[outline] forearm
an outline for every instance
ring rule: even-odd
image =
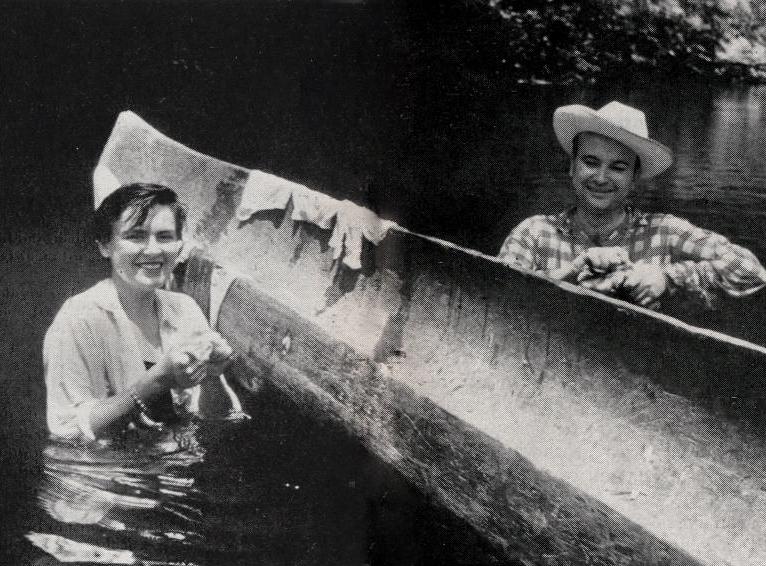
[[[168,390],[172,383],[162,372],[158,365],[146,371],[145,375],[128,389],[102,400],[98,401],[91,410],[89,417],[89,422],[91,430],[96,437],[111,425],[135,409],[136,405],[135,396],[143,402],[148,401],[162,392]]]
[[[683,260],[663,267],[671,289],[682,290],[689,293],[698,294],[709,298],[711,293],[724,294],[734,297],[743,297],[756,292],[766,286],[766,274],[757,259],[737,256],[734,260],[721,258],[712,260]]]
[[[555,280],[566,281],[573,281],[581,269],[576,267],[572,264],[568,264],[568,265],[557,268],[551,270],[543,271],[544,274],[550,278]]]
[[[672,287],[688,292],[702,294],[706,299],[716,295],[725,294],[734,297],[742,297],[753,293],[766,286],[766,272],[755,255],[748,249],[733,243],[723,236],[695,226],[686,221],[668,215],[665,220],[671,243],[671,263],[663,267]]]

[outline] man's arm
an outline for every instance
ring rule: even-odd
[[[512,231],[503,244],[497,257],[510,265],[534,271],[541,271],[553,279],[564,280],[574,278],[581,268],[570,263],[564,266],[555,269],[544,271],[545,268],[541,266],[537,260],[537,250],[540,237],[540,228],[539,223],[543,217],[539,216],[533,216],[523,221]]]
[[[741,246],[732,243],[726,238],[714,232],[697,227],[685,220],[668,215],[666,222],[670,230],[672,263],[663,267],[663,271],[672,288],[680,289],[707,297],[710,293],[719,291],[733,297],[742,297],[752,294],[766,286],[766,271],[752,252]]]
[[[535,263],[535,254],[536,238],[532,232],[534,216],[523,221],[513,229],[502,245],[497,257],[508,264],[531,270],[536,270],[540,268]]]
[[[506,239],[497,257],[506,263],[530,270],[541,272],[553,279],[570,281],[574,282],[586,267],[594,273],[607,273],[616,268],[629,264],[629,258],[626,251],[617,247],[594,247],[584,251],[570,262],[562,262],[562,266],[552,269],[545,269],[545,257],[551,253],[550,249],[545,246],[555,246],[558,242],[550,234],[546,234],[546,230],[551,229],[542,222],[543,216],[533,216],[520,223]]]
[[[722,293],[735,297],[747,296],[766,286],[766,272],[756,257],[748,250],[730,242],[724,237],[716,233],[696,227],[687,221],[668,214],[663,221],[663,228],[668,229],[671,263],[662,266],[640,262],[627,271],[622,286],[630,291],[632,298],[640,304],[647,306],[653,303],[663,295],[681,292],[698,297],[712,308],[716,297]]]

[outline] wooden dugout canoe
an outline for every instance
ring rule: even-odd
[[[254,389],[266,378],[309,414],[342,422],[361,442],[439,504],[468,522],[512,562],[526,564],[673,564],[766,565],[766,445],[763,371],[765,348],[587,291],[505,266],[481,254],[394,227],[378,247],[367,246],[357,272],[332,259],[328,230],[290,219],[289,210],[266,211],[243,223],[234,217],[249,170],[197,153],[165,137],[132,113],[121,114],[99,162],[97,182],[157,181],[175,188],[189,208],[189,232],[204,250],[189,261],[183,287],[206,308],[210,308],[210,281],[219,266],[236,276],[217,310],[218,329],[243,357],[245,369],[236,375],[244,387]]]

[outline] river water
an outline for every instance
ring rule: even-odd
[[[578,102],[597,107],[616,99],[645,109],[652,135],[676,151],[676,164],[667,174],[643,187],[634,200],[644,209],[676,213],[750,248],[765,262],[766,254],[766,87],[713,85],[701,80],[627,76],[616,82],[568,87],[510,85],[475,68],[463,21],[445,12],[427,14],[408,3],[323,7],[270,5],[255,16],[246,4],[233,4],[224,10],[212,3],[190,6],[184,18],[175,17],[174,6],[147,3],[118,7],[112,13],[85,2],[63,17],[41,2],[31,8],[9,7],[3,25],[4,93],[2,153],[5,205],[0,212],[0,294],[2,313],[0,373],[5,394],[0,399],[3,526],[0,542],[5,563],[35,562],[40,556],[22,537],[26,531],[51,527],[35,509],[46,462],[41,346],[44,332],[62,301],[106,275],[87,233],[91,171],[118,111],[130,108],[174,138],[201,151],[248,167],[259,167],[372,208],[410,228],[493,254],[516,222],[531,214],[556,211],[571,203],[566,157],[556,144],[550,121],[556,106]],[[147,546],[148,537],[85,532],[89,540],[135,543],[137,551],[201,563],[338,564],[492,563],[493,556],[464,524],[435,510],[392,471],[375,460],[343,431],[311,420],[269,388],[246,402],[254,420],[238,427],[207,428],[201,436],[208,449],[204,459],[187,467],[202,495],[203,521],[187,532],[205,531],[205,540],[167,538]],[[697,315],[695,320],[766,344],[764,293],[726,306],[722,312]]]
[[[317,423],[300,415],[289,401],[267,386],[256,396],[246,398],[246,408],[254,419],[241,423],[207,422],[190,432],[198,442],[195,450],[163,452],[159,447],[138,449],[138,443],[83,449],[54,444],[46,446],[44,459],[45,473],[37,489],[38,507],[24,518],[25,535],[40,548],[49,548],[60,558],[66,548],[82,562],[115,563],[104,559],[108,550],[130,551],[137,564],[235,565],[270,564],[352,565],[373,564],[497,564],[496,553],[461,521],[434,507],[391,470],[381,465],[344,431],[329,423]],[[28,546],[20,553],[25,563],[46,566],[58,563],[42,550]],[[96,561],[90,551],[102,553]]]

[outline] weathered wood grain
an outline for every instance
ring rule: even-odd
[[[176,189],[190,208],[191,231],[210,259],[241,275],[222,304],[218,328],[232,341],[249,367],[242,381],[269,378],[310,414],[342,420],[359,439],[441,504],[461,516],[514,557],[536,564],[690,564],[766,565],[763,525],[766,519],[766,409],[762,372],[766,349],[580,289],[512,269],[470,251],[401,231],[394,231],[376,248],[367,248],[361,271],[351,272],[332,258],[327,232],[289,218],[289,211],[264,212],[241,224],[234,217],[247,171],[191,151],[133,119],[117,126],[101,160],[121,179],[161,181]],[[204,297],[210,265],[191,264],[189,283]]]
[[[243,355],[251,376],[268,379],[314,417],[340,421],[378,457],[389,463],[436,502],[465,519],[511,559],[521,563],[576,564],[697,564],[693,559],[620,516],[600,502],[535,467],[527,459],[440,408],[434,402],[384,375],[380,366],[259,291],[244,278],[233,283],[219,313],[219,329]]]

